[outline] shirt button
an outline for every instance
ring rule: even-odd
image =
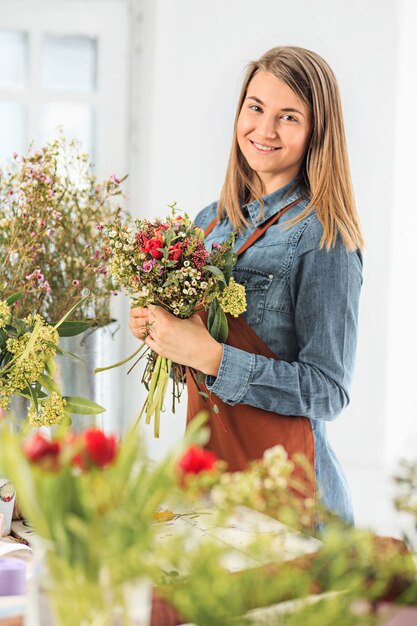
[[[272,280],[274,276],[272,275],[274,274],[269,274],[268,278],[271,280]]]

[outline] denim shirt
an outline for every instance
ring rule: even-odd
[[[308,417],[311,421],[315,445],[315,469],[317,486],[324,504],[347,521],[353,521],[350,493],[343,471],[327,439],[326,421],[334,419],[348,403],[356,349],[359,298],[362,281],[362,257],[360,252],[348,252],[340,237],[329,251],[319,248],[323,230],[315,210],[302,221],[291,228],[282,226],[286,221],[299,215],[308,203],[299,179],[294,179],[290,184],[264,197],[264,214],[259,218],[260,206],[257,200],[242,207],[251,225],[238,235],[235,246],[236,252],[259,225],[299,197],[300,202],[290,209],[238,258],[233,278],[246,287],[247,309],[243,315],[248,323],[262,340],[280,359],[276,360],[225,345],[217,377],[207,376],[207,388],[227,404],[243,403],[281,414]],[[205,239],[207,247],[225,240],[232,229],[229,219],[222,219]],[[217,202],[213,202],[196,216],[195,223],[205,230],[216,214]]]

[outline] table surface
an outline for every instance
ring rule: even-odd
[[[198,510],[184,507],[179,511],[177,505],[174,518],[168,522],[158,523],[157,537],[158,541],[166,541],[174,534],[187,534],[187,541],[195,541],[196,545],[207,540],[213,541],[226,548],[225,567],[231,571],[236,571],[261,564],[259,560],[255,560],[248,552],[248,544],[253,540],[255,535],[261,533],[273,534],[279,544],[280,551],[285,559],[291,559],[301,554],[316,551],[321,543],[315,539],[304,537],[300,534],[292,531],[278,521],[245,507],[238,507],[233,515],[229,517],[225,523],[220,525],[215,520],[215,516],[209,508]],[[0,626],[18,626],[21,622],[16,616],[22,615],[26,608],[26,598],[19,596],[8,598],[0,597]],[[12,524],[12,532],[22,539],[29,542],[33,533],[32,529],[23,522],[17,521]],[[23,558],[30,561],[30,550],[21,550],[12,554],[17,558]],[[0,545],[0,556],[2,545],[8,544],[19,545],[13,537],[4,538]]]
[[[198,511],[184,509],[168,522],[160,523],[157,535],[159,541],[165,541],[172,534],[186,532],[188,537],[200,543],[208,538],[230,548],[227,555],[226,568],[235,571],[259,564],[248,552],[247,547],[256,533],[273,533],[280,547],[282,558],[291,559],[300,555],[316,551],[321,543],[315,539],[305,537],[273,519],[245,507],[239,507],[224,525],[216,524],[214,514],[208,509]],[[0,597],[0,626],[23,626],[24,620],[23,615],[26,609],[26,596]],[[417,609],[413,607],[405,607],[386,605],[380,608],[382,626],[415,626],[417,622]],[[258,609],[249,613],[252,626],[266,623],[265,619],[273,617],[273,623],[277,626],[285,625],[285,613],[294,608],[296,604],[304,600],[283,603],[263,609]],[[14,522],[12,526],[15,533],[30,541],[31,529],[20,522]],[[30,561],[30,550],[24,550],[14,553],[15,558],[22,558]],[[0,541],[0,555],[3,543],[18,545],[15,539],[8,537]],[[314,601],[316,597],[311,596],[308,601]],[[195,626],[190,624],[182,626]]]

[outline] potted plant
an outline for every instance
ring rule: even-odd
[[[22,437],[33,428],[56,426],[60,428],[67,428],[74,413],[96,415],[104,411],[103,407],[82,397],[64,396],[54,378],[56,368],[54,358],[56,354],[63,352],[58,343],[60,333],[74,335],[85,330],[88,323],[67,320],[81,303],[81,299],[53,326],[47,323],[41,315],[29,315],[21,319],[15,316],[16,305],[24,293],[20,292],[0,301],[0,418],[9,406],[13,398],[17,396],[26,400],[27,411],[23,418],[17,425]],[[9,534],[15,498],[14,486],[5,478],[0,477],[0,512],[4,517],[3,534]]]
[[[101,181],[97,180],[88,156],[75,140],[69,141],[61,134],[58,138],[39,149],[30,147],[26,155],[13,154],[13,162],[8,170],[0,173],[0,299],[11,293],[23,291],[16,310],[21,318],[38,312],[49,324],[55,324],[77,298],[89,295],[74,313],[74,320],[89,320],[92,329],[97,328],[102,332],[87,331],[81,338],[62,340],[61,345],[67,351],[77,353],[87,361],[83,372],[79,366],[76,371],[70,363],[57,377],[65,392],[74,395],[85,395],[108,407],[111,414],[110,397],[105,400],[98,392],[97,385],[104,391],[110,381],[93,379],[90,373],[99,364],[96,360],[100,342],[107,341],[108,345],[101,349],[108,355],[112,345],[112,337],[118,325],[112,322],[110,306],[111,297],[115,292],[115,285],[106,268],[107,256],[103,230],[106,223],[115,215],[118,201],[122,195],[121,180],[114,175]]]

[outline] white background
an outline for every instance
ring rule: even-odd
[[[343,463],[352,487],[357,522],[384,532],[399,532],[402,521],[391,509],[392,485],[389,478],[401,456],[417,456],[417,414],[414,392],[417,382],[415,323],[415,235],[417,224],[414,185],[416,165],[417,124],[415,110],[417,96],[417,0],[259,0],[87,0],[54,0],[54,6],[61,8],[63,26],[70,7],[75,8],[81,25],[85,22],[84,12],[96,11],[97,27],[107,13],[102,7],[128,14],[125,36],[129,46],[125,59],[129,71],[127,94],[109,56],[107,64],[113,87],[105,97],[103,107],[118,101],[117,113],[109,121],[112,140],[102,141],[102,152],[97,159],[107,167],[102,174],[129,172],[130,210],[136,215],[163,215],[173,199],[192,215],[219,196],[228,158],[235,108],[245,65],[273,46],[289,44],[304,46],[318,52],[330,63],[340,81],[353,180],[366,240],[365,261],[357,365],[350,406],[329,428],[329,437]],[[163,415],[161,440],[153,441],[150,428],[145,428],[152,456],[159,458],[184,429],[185,397],[179,415]],[[121,375],[124,408],[122,413],[125,424],[137,413],[143,399],[135,370],[127,379]],[[127,355],[136,345],[125,324],[120,350]],[[113,56],[120,58],[120,20],[115,21]],[[120,299],[117,308],[121,319],[127,320],[127,304]],[[20,0],[15,6],[33,6],[36,2]]]
[[[332,66],[338,78],[342,94],[353,180],[366,240],[365,263],[356,372],[349,408],[328,428],[330,438],[345,468],[352,487],[357,524],[371,525],[381,532],[399,532],[400,518],[391,509],[392,484],[390,477],[399,458],[407,454],[417,458],[417,414],[414,392],[417,382],[415,325],[415,235],[417,223],[414,193],[417,134],[415,107],[417,86],[417,1],[382,0],[291,0],[264,0],[256,4],[250,0],[160,0],[143,3],[138,31],[142,50],[135,56],[133,74],[138,77],[134,94],[138,127],[131,163],[133,209],[138,213],[163,214],[167,203],[175,200],[192,214],[218,197],[228,157],[236,102],[246,63],[276,45],[292,44],[310,48],[321,54]],[[162,441],[150,441],[152,453],[158,457],[181,432],[182,419],[166,414],[162,421]],[[128,395],[127,415],[135,392],[133,382]]]

